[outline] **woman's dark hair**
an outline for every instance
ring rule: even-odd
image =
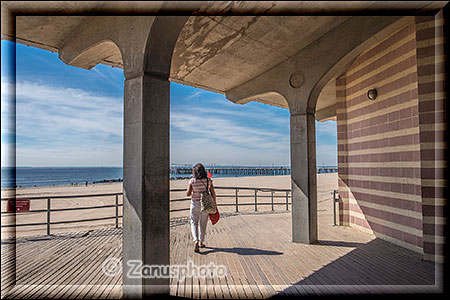
[[[199,163],[195,165],[193,169],[193,174],[194,178],[198,179],[202,179],[207,178],[207,173],[205,167],[200,163]]]

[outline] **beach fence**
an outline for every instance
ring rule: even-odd
[[[23,232],[27,235],[44,234],[49,235],[53,233],[94,229],[112,226],[121,227],[123,216],[123,192],[119,193],[75,195],[62,195],[19,198],[1,198],[2,203],[1,218],[2,236],[8,237],[8,233],[13,237]],[[283,189],[252,187],[215,187],[219,211],[225,213],[235,213],[289,211],[291,204],[291,190]],[[170,218],[188,218],[190,209],[190,197],[186,197],[186,189],[170,189]],[[94,198],[96,205],[92,205]],[[90,200],[88,205],[86,200]]]

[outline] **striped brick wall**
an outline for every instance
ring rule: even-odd
[[[339,118],[337,118],[338,152],[338,175],[347,174],[348,167],[348,144],[343,141],[348,141],[347,130],[347,126],[339,126],[346,117],[346,79],[345,74],[336,80],[336,111],[339,112]],[[338,179],[339,197],[340,195],[339,207],[339,220],[338,224],[342,226],[350,226],[349,204],[350,198],[353,203],[355,199],[350,189],[346,184],[346,181],[342,180],[339,175]]]
[[[417,63],[418,87],[420,146],[421,170],[421,184],[423,223],[423,242],[424,260],[443,262],[444,226],[445,222],[444,213],[444,206],[446,202],[444,194],[446,161],[444,156],[446,147],[445,136],[446,113],[445,68],[444,39],[444,20],[442,11],[435,16],[415,16],[415,25],[417,45]]]
[[[414,18],[411,16],[411,23],[366,50],[357,58],[344,75],[336,80],[336,102],[338,137],[339,193],[342,200],[340,204],[340,224],[355,227],[373,233],[378,237],[420,253],[423,251],[422,187],[421,168],[421,146],[419,124],[419,113],[416,48],[416,32]],[[377,88],[378,96],[374,102],[367,98],[367,90]]]

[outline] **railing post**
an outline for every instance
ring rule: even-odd
[[[50,221],[51,205],[51,200],[49,197],[47,200],[47,235],[50,235]]]
[[[272,211],[274,211],[274,191],[271,191],[271,199]]]
[[[333,226],[334,226],[338,225],[336,223],[336,192],[338,191],[334,190],[332,193],[333,197],[332,204],[333,202]]]
[[[119,226],[119,219],[118,214],[119,216],[118,211],[118,196],[116,193],[115,198],[115,215],[116,219],[115,220],[115,225],[117,229]]]
[[[288,196],[289,192],[287,190],[286,193],[286,210],[289,210],[288,203]]]
[[[257,210],[257,189],[255,189],[255,213]]]
[[[235,198],[236,202],[236,212],[240,212],[238,210],[238,189],[235,189],[235,196],[236,200]]]

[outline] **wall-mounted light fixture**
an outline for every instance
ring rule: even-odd
[[[375,100],[377,96],[377,90],[375,89],[370,89],[367,93],[367,97],[371,100]]]

